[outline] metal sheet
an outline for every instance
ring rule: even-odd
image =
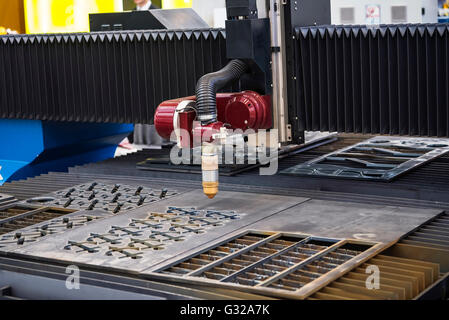
[[[242,193],[222,192],[212,201],[205,198],[201,191],[192,191],[174,198],[166,200],[92,223],[84,227],[57,235],[50,236],[38,243],[25,245],[13,251],[15,253],[77,264],[84,264],[139,272],[166,260],[180,255],[217,239],[307,200],[306,198],[283,197],[268,195],[251,195]],[[149,216],[153,213],[166,213],[171,214],[178,213],[174,220],[168,222],[165,215],[161,221],[148,221]],[[191,223],[193,229],[202,229],[198,232],[186,229],[181,230],[173,224],[184,224],[192,222],[191,218],[197,219],[198,225]],[[171,207],[182,208],[190,208],[185,212],[170,209]],[[93,239],[95,243],[87,241],[99,234],[102,238]],[[125,248],[121,253],[113,247]],[[161,226],[149,226],[144,223],[156,224]],[[132,246],[141,248],[143,250],[134,250]],[[214,223],[204,223],[205,219]],[[166,237],[166,233],[170,233],[170,238]],[[120,242],[111,243],[114,239]],[[195,209],[195,213],[189,212]]]
[[[29,199],[23,202],[26,204],[66,208],[80,210],[89,210],[98,209],[116,214],[168,198],[178,195],[180,192],[171,188],[153,188],[143,185],[112,183],[97,181],[92,181],[84,184],[77,185],[42,196]]]
[[[312,160],[306,163],[295,166],[282,171],[282,174],[340,178],[389,181],[405,173],[441,156],[449,152],[449,139],[414,138],[392,137],[381,137],[379,136],[325,155]]]
[[[387,243],[397,240],[405,234],[442,212],[438,209],[423,209],[400,207],[377,205],[371,205],[331,201],[311,200],[284,211],[273,217],[268,218],[250,227],[255,229],[276,231],[283,232],[301,232],[329,237],[368,240]]]

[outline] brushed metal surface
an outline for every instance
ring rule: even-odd
[[[344,202],[316,200],[311,200],[284,211],[274,217],[268,218],[250,227],[257,230],[267,230],[281,232],[299,232],[327,237],[356,239],[388,243],[396,240],[443,211],[439,209],[424,209],[381,205],[372,205]]]
[[[220,192],[216,198],[212,200],[206,199],[201,190],[196,190],[184,194],[111,217],[94,222],[86,226],[57,235],[51,235],[39,242],[27,244],[12,251],[17,254],[80,265],[91,265],[99,267],[119,269],[131,272],[140,272],[166,260],[196,249],[197,247],[214,241],[280,212],[308,200],[307,198],[286,197],[260,194],[261,195],[229,192]],[[200,234],[188,233],[183,241],[169,241],[163,244],[163,250],[144,250],[137,260],[116,255],[108,256],[107,253],[113,245],[105,243],[96,245],[99,247],[98,252],[90,253],[79,250],[64,250],[70,241],[79,242],[85,242],[93,234],[109,235],[112,227],[127,228],[134,219],[145,219],[152,213],[165,213],[170,207],[194,208],[198,210],[234,211],[239,215],[239,219],[235,219],[214,227],[206,228],[206,232]],[[151,242],[147,232],[143,232],[141,235],[135,234],[135,238],[144,239]],[[130,237],[124,236],[123,242],[117,246],[126,246]]]

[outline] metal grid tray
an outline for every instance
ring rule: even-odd
[[[385,245],[379,243],[353,240],[340,240],[300,234],[279,233],[251,230],[235,236],[207,249],[195,253],[184,259],[158,268],[149,276],[159,278],[190,283],[209,283],[220,287],[237,289],[252,293],[256,293],[269,296],[302,299],[315,289],[330,279],[334,279],[361,261],[366,260],[379,251]]]
[[[57,232],[57,230],[63,230],[77,225],[80,221],[73,221],[65,216],[75,212],[75,210],[46,207],[41,207],[27,206],[19,204],[11,204],[0,209],[0,247],[4,247],[11,244],[23,245],[24,243],[34,241],[38,238]],[[34,228],[34,226],[43,224],[48,223],[38,228]],[[57,218],[62,221],[56,220]]]

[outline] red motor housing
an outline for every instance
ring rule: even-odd
[[[217,94],[217,117],[218,122],[211,125],[215,128],[220,123],[230,129],[243,129],[241,130],[251,129],[255,130],[262,129],[270,129],[272,125],[271,100],[271,96],[264,96],[252,91],[246,91],[238,93],[221,93]],[[156,111],[154,119],[155,127],[158,133],[162,138],[169,139],[174,129],[174,119],[178,105],[184,101],[196,101],[196,96],[187,97],[166,101],[159,105]],[[187,122],[196,120],[192,114],[192,110],[178,113],[181,128],[191,131],[193,126]]]

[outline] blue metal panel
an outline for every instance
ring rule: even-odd
[[[0,185],[8,181],[27,178],[51,171],[64,171],[71,166],[100,161],[113,157],[117,146],[133,129],[133,125],[121,124],[54,122],[47,122],[35,120],[0,120],[0,162],[1,172]]]

